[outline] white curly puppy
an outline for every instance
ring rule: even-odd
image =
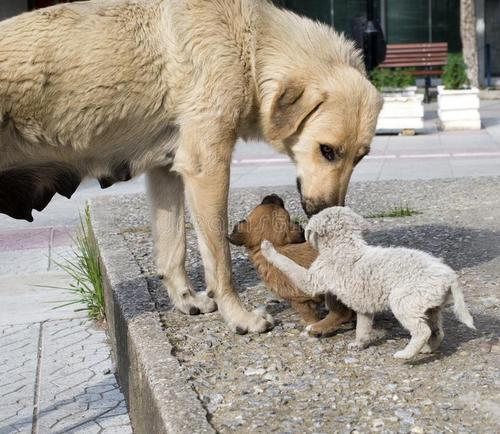
[[[403,248],[386,248],[367,245],[361,235],[365,220],[347,207],[331,207],[312,217],[306,229],[306,239],[319,250],[319,255],[308,270],[278,253],[268,241],[262,242],[262,251],[267,260],[277,267],[305,292],[314,295],[326,292],[332,292],[346,305],[357,312],[356,340],[354,347],[365,348],[376,336],[372,329],[374,314],[390,307],[396,318],[411,334],[411,340],[404,350],[395,353],[394,358],[409,359],[421,352],[430,353],[437,349],[444,337],[441,314],[442,308],[452,294],[454,301],[454,311],[457,319],[469,327],[474,328],[473,320],[465,304],[463,294],[458,285],[457,274],[439,259],[419,250]]]

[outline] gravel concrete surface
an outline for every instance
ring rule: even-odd
[[[297,316],[287,303],[276,299],[264,288],[242,249],[233,248],[233,268],[236,285],[248,307],[265,304],[276,320],[276,327],[267,334],[239,336],[230,333],[217,313],[194,317],[183,316],[171,308],[165,289],[155,273],[148,213],[143,195],[112,198],[109,203],[119,214],[119,229],[147,280],[165,331],[186,376],[206,409],[209,422],[218,432],[301,433],[409,432],[416,433],[495,433],[500,431],[500,345],[499,340],[500,272],[500,177],[423,181],[393,181],[352,184],[346,203],[365,216],[387,212],[405,204],[420,213],[404,218],[370,218],[371,226],[366,236],[371,244],[407,246],[419,248],[441,257],[459,272],[465,295],[478,330],[474,332],[457,322],[448,308],[445,313],[445,339],[437,354],[420,356],[406,363],[392,358],[393,353],[405,346],[409,336],[389,312],[376,316],[375,327],[387,330],[386,338],[363,351],[349,350],[348,345],[354,338],[353,324],[348,325],[333,337],[317,339],[305,336]],[[280,193],[293,215],[304,219],[295,189],[289,188],[234,190],[231,195],[231,224],[241,219],[269,193]],[[188,222],[189,244],[188,266],[191,277],[200,290],[203,286],[203,274],[193,228]]]

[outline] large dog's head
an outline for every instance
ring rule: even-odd
[[[277,84],[263,117],[264,131],[267,140],[288,153],[297,166],[297,184],[302,200],[304,211],[310,216],[327,207],[343,205],[353,169],[370,150],[370,144],[374,135],[377,119],[383,103],[381,95],[359,69],[344,65],[313,72],[311,76],[297,75],[288,77]]]

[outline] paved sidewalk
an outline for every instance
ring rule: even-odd
[[[60,305],[72,297],[67,291],[51,287],[67,287],[71,281],[53,262],[69,255],[71,251],[71,230],[60,227],[48,227],[25,230],[7,229],[0,229],[0,434],[21,433],[43,434],[64,433],[117,433],[124,434],[132,432],[125,402],[114,375],[110,352],[105,331],[89,321],[84,313],[74,311],[77,305],[54,310],[54,306]]]

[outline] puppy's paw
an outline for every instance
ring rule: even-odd
[[[429,354],[433,353],[433,350],[429,344],[426,344],[420,351],[420,353],[425,354]]]
[[[394,358],[399,359],[407,360],[412,358],[413,356],[413,355],[404,350],[403,350],[396,352],[393,356]]]
[[[275,251],[273,244],[270,241],[266,240],[263,240],[261,244],[261,250],[265,257],[268,258],[272,255],[271,254]]]
[[[181,296],[173,297],[172,296],[172,300],[177,310],[185,314],[192,315],[197,315],[201,313],[209,313],[217,310],[217,305],[213,299],[208,296],[206,292],[196,292],[192,290],[187,290],[189,291],[181,292]]]
[[[274,326],[274,321],[271,315],[267,313],[264,307],[260,307],[250,312],[242,310],[235,315],[225,316],[226,321],[230,329],[237,334],[256,333],[263,333],[271,330]]]
[[[328,336],[333,334],[338,328],[339,327],[330,326],[326,326],[320,323],[322,322],[320,320],[319,322],[307,325],[305,328],[305,330],[309,336],[316,337]]]
[[[317,330],[316,329],[314,326],[316,324],[310,324],[305,327],[305,330],[309,336],[318,337],[319,337],[322,335],[321,331]]]

